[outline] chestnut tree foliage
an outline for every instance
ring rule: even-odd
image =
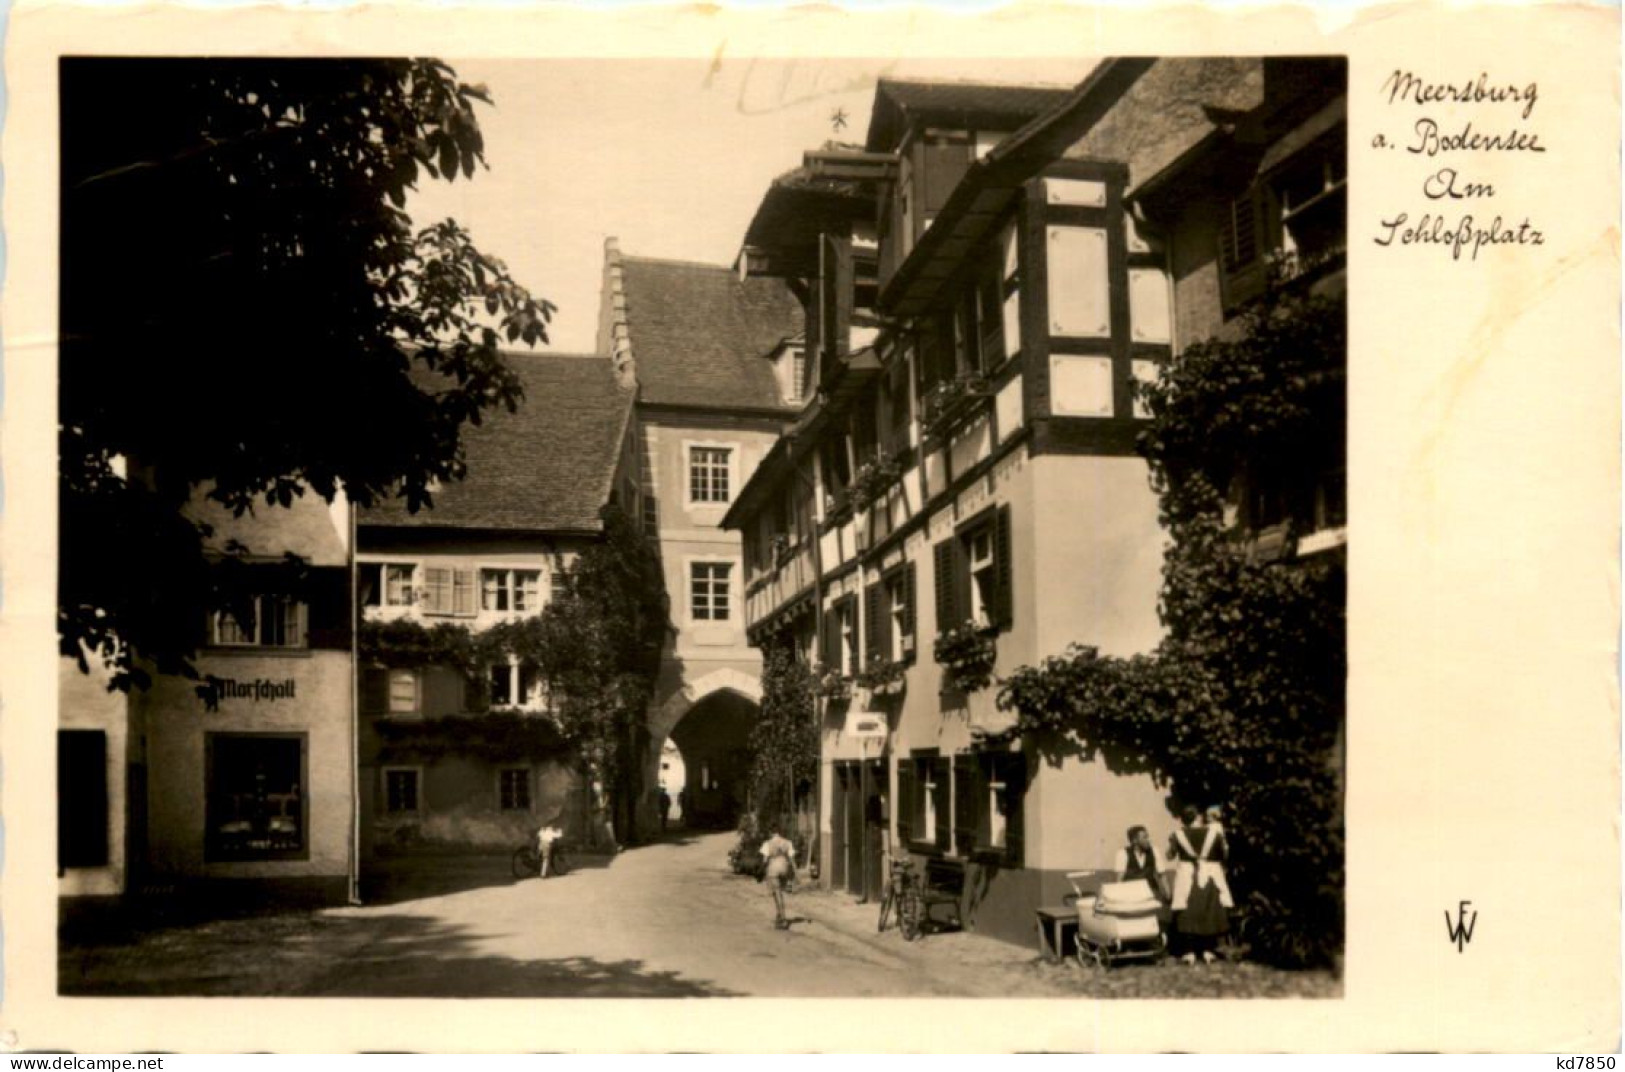
[[[121,688],[147,681],[147,669],[196,676],[190,662],[208,611],[242,602],[204,548],[210,531],[185,516],[183,507],[198,491],[239,514],[312,494],[330,501],[341,491],[358,505],[401,494],[413,509],[431,505],[431,487],[463,476],[460,431],[497,407],[515,408],[522,388],[499,354],[500,344],[545,342],[552,305],[532,297],[453,220],[418,228],[403,208],[421,179],[469,179],[485,164],[476,110],[489,96],[434,60],[140,59],[68,58],[61,61],[60,548],[59,628],[64,655],[107,662]]]
[[[1342,300],[1278,293],[1246,315],[1237,334],[1190,346],[1144,392],[1153,418],[1139,443],[1159,495],[1161,520],[1169,534],[1159,611],[1166,635],[1155,652],[1118,659],[1081,647],[1018,671],[1001,685],[1000,704],[1018,713],[1018,727],[1055,761],[1065,754],[1101,759],[1112,771],[1153,775],[1181,803],[1223,803],[1229,813],[1232,883],[1251,955],[1286,966],[1330,963],[1341,953],[1343,932],[1342,734],[1345,721],[1345,562],[1341,553],[1266,561],[1250,552],[1256,533],[1236,499],[1266,497],[1283,505],[1287,547],[1312,523],[1318,478],[1341,458],[1346,409],[1346,307]]]

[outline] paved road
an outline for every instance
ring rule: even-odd
[[[912,996],[1155,996],[1332,995],[1338,988],[1330,976],[1272,972],[1247,964],[1208,969],[1129,968],[1105,974],[1039,962],[1032,950],[967,933],[934,934],[910,945],[894,930],[875,934],[875,906],[854,904],[850,895],[807,889],[790,898],[794,927],[775,931],[767,887],[729,873],[725,861],[733,834],[687,836],[592,861],[557,879],[512,881],[504,859],[480,856],[397,865],[363,906],[315,911],[282,911],[239,918],[134,922],[134,926],[69,927],[58,973],[63,993],[465,997]]]

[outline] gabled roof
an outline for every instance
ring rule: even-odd
[[[782,281],[768,278],[740,279],[732,269],[722,266],[624,256],[622,262],[625,317],[642,403],[707,409],[790,410],[783,401],[769,358],[782,342],[803,332],[802,306]]]
[[[359,523],[365,526],[441,527],[536,532],[580,532],[600,528],[599,510],[606,504],[634,397],[632,388],[620,386],[607,357],[518,352],[503,355],[522,382],[525,396],[514,413],[501,409],[463,431],[467,476],[460,482],[444,484],[433,493],[433,508],[410,513],[400,498],[360,510]]]
[[[894,152],[906,127],[916,119],[924,119],[936,125],[964,129],[1014,130],[1068,98],[1071,88],[960,82],[894,80],[882,78],[878,81],[865,146],[871,151]]]

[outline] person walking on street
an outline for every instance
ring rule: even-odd
[[[662,834],[666,833],[671,803],[671,798],[665,786],[659,788],[657,805],[659,816],[659,823]]]
[[[790,927],[785,907],[785,889],[795,879],[794,845],[774,829],[769,837],[761,846],[760,853],[764,862],[765,878],[775,903],[775,928],[780,930]]]

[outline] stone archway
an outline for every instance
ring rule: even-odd
[[[748,767],[748,738],[759,709],[762,688],[757,676],[725,667],[709,673],[673,693],[652,713],[648,722],[649,754],[645,757],[647,786],[658,785],[660,754],[666,739],[673,739],[684,756],[687,793],[683,809],[691,823],[702,827],[721,828],[732,826],[743,803]],[[658,815],[653,813],[654,796],[651,792],[651,829],[658,828]]]

